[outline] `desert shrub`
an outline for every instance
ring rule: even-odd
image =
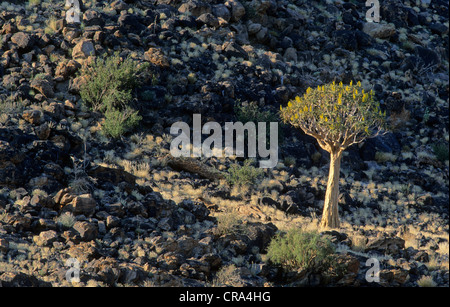
[[[235,105],[234,111],[238,120],[239,121],[244,123],[249,122],[271,122],[278,121],[277,115],[269,111],[261,111],[257,104],[253,102],[248,104],[238,103]]]
[[[140,70],[134,61],[129,57],[121,61],[118,53],[108,57],[99,57],[89,65],[82,66],[81,75],[87,78],[85,83],[80,87],[80,94],[83,102],[96,111],[100,111],[104,112],[112,107],[119,108],[129,105],[132,98],[132,90],[139,84],[136,76]]]
[[[227,286],[238,287],[242,287],[243,283],[240,274],[240,269],[235,266],[234,264],[230,264],[222,267],[220,269],[213,280],[212,285],[214,287]]]
[[[332,259],[334,248],[331,242],[326,238],[315,232],[306,232],[299,229],[291,229],[286,233],[277,235],[273,238],[268,247],[267,252],[268,259],[273,263],[281,266],[287,269],[301,270],[302,269],[311,269],[329,265]]]
[[[118,138],[119,137],[134,127],[138,125],[138,124],[142,118],[138,113],[139,112],[129,108],[122,111],[115,108],[110,108],[105,113],[105,120],[103,124],[102,129],[106,134],[114,138]]]
[[[440,144],[434,144],[432,147],[434,153],[437,159],[442,162],[449,160],[449,149],[448,144],[442,143],[438,143]]]
[[[71,213],[70,212],[66,212],[57,217],[56,220],[57,224],[65,228],[70,228],[74,225],[76,220],[75,216]]]
[[[235,114],[238,121],[243,123],[252,122],[257,126],[258,122],[268,123],[273,122],[279,122],[279,116],[271,111],[262,111],[258,106],[256,102],[252,102],[246,104],[239,102],[235,105],[234,110]],[[267,126],[266,134],[266,138],[267,144],[270,144],[270,126]],[[281,143],[283,139],[282,129],[278,128],[278,142]]]
[[[228,174],[225,175],[226,179],[230,185],[236,185],[241,186],[254,184],[258,178],[260,178],[263,174],[263,170],[252,166],[253,160],[249,159],[250,160],[245,160],[243,166],[236,164],[231,165],[228,170]]]
[[[105,116],[105,123],[102,128],[105,133],[115,138],[120,136],[137,125],[141,119],[136,110],[132,108],[133,90],[140,84],[138,76],[149,66],[144,65],[140,67],[129,57],[122,60],[117,52],[109,57],[99,57],[89,65],[84,65],[81,70],[80,75],[86,79],[80,88],[80,94],[84,103],[95,111],[101,111]]]
[[[242,220],[237,213],[229,212],[231,213],[225,213],[217,217],[217,223],[216,234],[221,235],[232,235],[247,234],[248,228],[244,225]]]
[[[421,287],[436,287],[436,284],[433,279],[432,276],[422,276],[418,281],[417,279],[417,284]]]

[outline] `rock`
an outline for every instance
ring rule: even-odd
[[[89,9],[82,13],[83,17],[83,22],[85,26],[96,26],[94,25],[103,26],[105,25],[104,19],[100,13],[95,10],[91,9]]]
[[[205,13],[201,15],[195,21],[201,25],[203,25],[204,24],[210,27],[214,27],[214,28],[219,26],[219,20],[213,14],[209,13]]]
[[[257,23],[249,23],[251,24],[247,25],[247,30],[249,35],[254,35],[258,33],[261,30],[262,26],[261,24]]]
[[[405,247],[405,240],[402,239],[397,237],[376,237],[378,238],[373,238],[368,241],[365,248],[366,251],[375,250],[383,251],[384,252],[388,254],[394,255],[396,254]]]
[[[367,139],[360,148],[359,151],[361,158],[365,161],[375,160],[375,153],[378,152],[396,153],[401,151],[401,146],[394,133],[388,133],[387,134],[378,136],[374,138]]]
[[[34,41],[33,37],[29,34],[24,32],[17,32],[11,37],[11,41],[17,45],[22,51],[26,50],[30,50],[33,46],[34,45]]]
[[[94,239],[91,241],[85,242],[81,242],[78,244],[71,246],[66,252],[69,257],[74,258],[81,262],[89,262],[96,258],[100,258],[100,254],[96,243]]]
[[[264,224],[266,223],[249,223],[246,225],[247,231],[246,233],[249,240],[247,245],[250,249],[254,246],[257,246],[261,252],[262,251],[265,250],[278,229],[274,224],[270,223]]]
[[[297,55],[297,51],[294,47],[290,47],[288,48],[287,48],[284,54],[284,57],[285,61],[290,62],[297,62],[298,58]]]
[[[60,77],[64,80],[73,75],[81,66],[79,63],[74,60],[69,60],[68,62],[64,61],[60,62],[56,68],[55,71],[55,75],[56,77]]]
[[[80,234],[81,240],[85,241],[89,241],[93,240],[97,237],[98,233],[98,228],[91,223],[90,223],[86,221],[76,221],[73,227],[74,231],[75,230]]]
[[[72,57],[74,60],[85,59],[89,56],[94,56],[95,54],[95,49],[92,40],[86,39],[85,39],[76,44],[72,51]]]
[[[138,34],[142,31],[146,29],[146,28],[141,22],[140,18],[137,16],[133,14],[124,14],[119,17],[118,22],[119,26],[123,28],[126,32],[131,32],[138,33]]]
[[[110,168],[102,166],[97,165],[87,170],[88,175],[102,182],[108,182],[117,185],[120,183],[125,182],[130,185],[134,186],[137,178],[133,175],[121,169],[114,168]]]
[[[35,206],[39,205],[44,207],[52,209],[55,207],[55,203],[53,199],[53,198],[44,195],[36,194],[31,198],[30,203]]]
[[[202,1],[196,0],[188,0],[188,1],[182,4],[178,9],[178,13],[183,13],[190,12],[193,16],[198,17],[203,14],[206,13],[211,13],[212,10],[210,5]]]
[[[128,10],[129,6],[124,1],[120,0],[115,0],[110,4],[111,8],[117,10],[117,11]]]
[[[333,33],[335,44],[340,47],[349,50],[354,51],[358,49],[358,43],[355,31],[347,30],[338,30]]]
[[[7,252],[9,248],[9,241],[4,238],[0,238],[0,252],[4,253],[8,253]]]
[[[383,39],[388,38],[396,34],[396,29],[394,25],[392,24],[384,24],[372,22],[366,22],[363,27],[363,32],[369,35],[374,38],[379,38]]]
[[[94,212],[97,204],[90,194],[84,194],[82,195],[76,196],[73,200],[62,208],[63,213],[64,212],[71,212],[75,215],[83,214],[83,215],[87,216],[91,216]]]
[[[16,288],[21,287],[52,287],[50,282],[43,281],[39,279],[34,276],[30,275],[20,272],[5,272],[0,275],[0,286],[7,288],[16,287]]]
[[[387,286],[395,286],[402,285],[408,280],[409,276],[409,275],[408,271],[401,269],[382,269],[384,270],[380,270],[379,274],[380,280],[380,284]]]
[[[37,110],[25,110],[22,114],[22,118],[26,121],[34,125],[38,125],[42,122],[43,118],[43,114],[41,111]]]
[[[168,68],[170,65],[169,61],[164,53],[161,49],[157,48],[151,47],[148,51],[144,53],[144,59],[148,61],[157,66],[164,68]]]
[[[36,135],[40,140],[44,140],[48,139],[48,138],[50,134],[51,130],[50,126],[46,123],[44,123],[34,129]]]
[[[231,18],[231,14],[227,7],[223,4],[217,4],[212,7],[212,14],[218,18],[221,18],[228,22],[229,22]]]
[[[225,2],[225,6],[229,8],[231,12],[231,19],[236,22],[238,22],[246,13],[245,7],[238,1],[236,0],[228,0]]]
[[[222,49],[225,54],[229,57],[243,58],[247,60],[249,59],[247,52],[240,46],[236,43],[232,41],[228,42],[226,42],[222,45]]]
[[[429,26],[430,30],[434,33],[442,36],[448,34],[449,29],[448,28],[448,27],[443,24],[439,23],[434,23]]]
[[[355,281],[359,271],[360,265],[360,261],[356,257],[349,255],[345,255],[339,254],[334,260],[335,262],[332,267],[339,268],[337,285],[344,286],[349,286],[353,285]]]
[[[36,90],[47,98],[52,98],[54,97],[53,82],[46,79],[34,79],[30,84],[32,88]]]
[[[438,53],[433,50],[420,46],[416,46],[414,50],[417,57],[422,61],[424,66],[427,67],[440,64],[440,59]]]
[[[49,231],[44,231],[39,234],[38,236],[34,236],[33,239],[34,242],[39,246],[49,246],[58,239],[59,236],[58,235],[56,231],[52,230],[47,230]]]

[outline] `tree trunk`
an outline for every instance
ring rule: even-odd
[[[320,226],[323,228],[339,228],[340,225],[339,220],[338,204],[339,192],[339,187],[340,167],[342,155],[342,151],[338,150],[339,151],[332,151],[330,154],[330,163],[329,174],[325,199],[323,212]]]

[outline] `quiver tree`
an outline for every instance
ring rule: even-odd
[[[308,88],[302,97],[297,97],[289,102],[286,108],[280,107],[282,119],[316,139],[320,147],[330,153],[330,166],[321,224],[322,228],[338,228],[340,224],[338,212],[339,184],[339,177],[342,154],[345,149],[354,144],[359,143],[368,138],[378,136],[385,129],[385,113],[380,110],[379,102],[375,100],[374,91],[365,92],[360,83],[345,85],[333,83],[327,85],[319,86],[315,89]]]

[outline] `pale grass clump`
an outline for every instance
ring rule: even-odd
[[[422,276],[417,282],[417,284],[421,287],[436,287],[437,285],[434,281],[432,277],[433,276]]]
[[[212,284],[213,287],[225,286],[242,287],[243,283],[240,276],[240,269],[235,266],[237,265],[233,264],[229,264],[229,265],[224,266],[217,272],[216,276],[213,281]]]

